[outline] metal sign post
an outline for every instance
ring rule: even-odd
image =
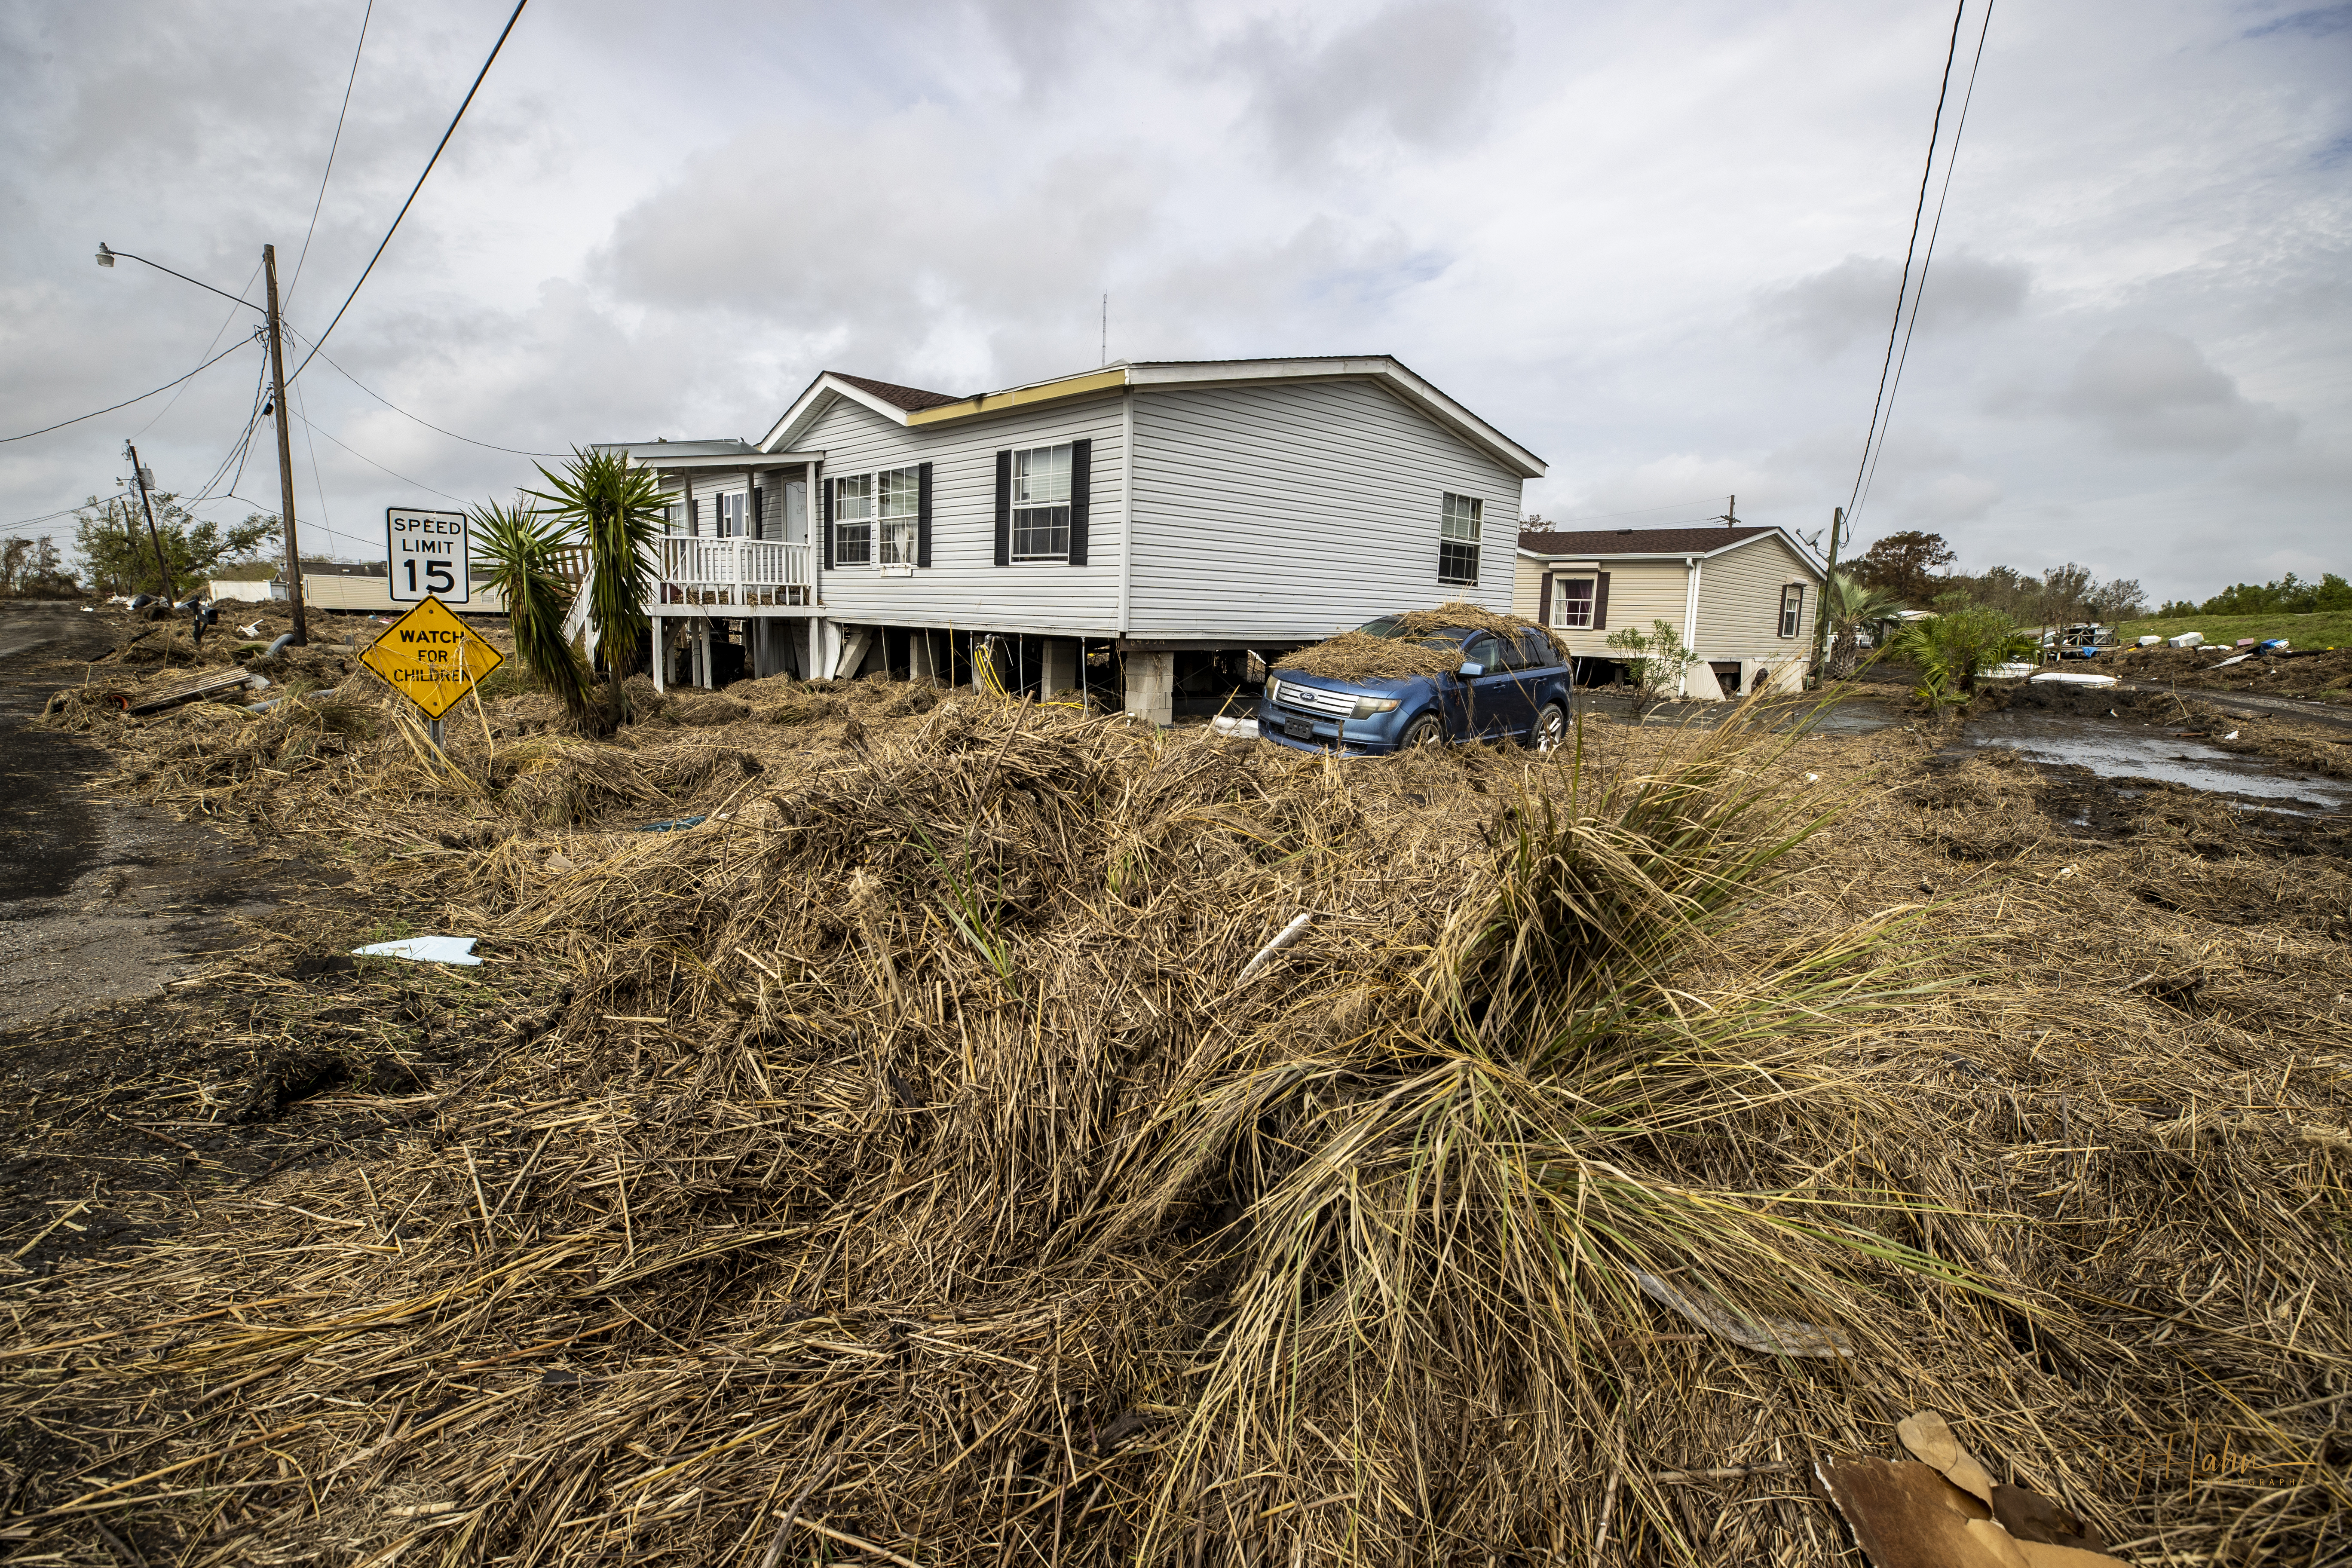
[[[470,596],[469,523],[465,512],[393,507],[387,509],[387,553],[391,597],[397,603],[421,603],[430,596],[448,605],[467,605]]]

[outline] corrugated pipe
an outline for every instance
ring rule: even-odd
[[[278,636],[268,647],[262,658],[273,658],[293,641],[295,634],[290,631]]]
[[[248,711],[260,712],[266,711],[287,700],[292,700],[291,695],[252,705]],[[326,689],[298,694],[303,697],[320,699],[333,696],[337,689]]]

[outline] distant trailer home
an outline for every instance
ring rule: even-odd
[[[1630,655],[1607,645],[1612,632],[1630,627],[1647,634],[1663,619],[1699,658],[1685,678],[1681,695],[1708,699],[1762,690],[1798,691],[1808,669],[1824,571],[1807,550],[1779,527],[1735,526],[1559,531],[1531,527],[1519,532],[1513,608],[1552,627],[1567,641],[1581,680],[1591,681]]]
[[[743,675],[897,676],[987,684],[1048,700],[1086,689],[1159,724],[1245,691],[1266,660],[1385,613],[1465,599],[1501,612],[1510,607],[1523,482],[1546,471],[1541,460],[1391,356],[1116,364],[1034,384],[959,397],[833,372],[820,374],[760,441],[654,441],[620,448],[659,476],[671,500],[653,599],[656,680],[712,686]]]

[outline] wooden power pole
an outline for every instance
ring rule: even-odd
[[[1840,507],[1833,510],[1824,582],[1815,618],[1814,661],[1817,673],[1825,676],[1825,658],[1830,602],[1834,585],[1843,520],[1843,509]]]
[[[142,467],[134,445],[126,441],[125,452],[131,462],[134,483],[139,491],[167,602],[176,603],[177,595],[168,559],[160,540],[160,534],[153,516],[145,471]]]
[[[267,281],[268,325],[278,448],[281,482],[281,514],[285,543],[288,597],[292,621],[292,639],[295,646],[308,646],[307,624],[295,515],[295,500],[282,349],[282,333],[273,245],[264,245],[263,260]]]

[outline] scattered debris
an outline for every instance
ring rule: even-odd
[[[1266,967],[1280,952],[1295,944],[1305,934],[1314,918],[1310,912],[1301,912],[1252,957],[1234,981],[1234,989],[1238,990]]]
[[[484,961],[472,953],[477,939],[468,937],[428,936],[372,944],[353,949],[353,955],[401,959],[417,962],[478,965]]]
[[[1770,1354],[1828,1359],[1852,1356],[1852,1341],[1843,1331],[1787,1320],[1738,1313],[1707,1291],[1682,1289],[1648,1272],[1636,1270],[1633,1275],[1645,1293],[1702,1329],[1745,1349]]]
[[[680,831],[697,826],[708,820],[708,815],[696,815],[642,825],[636,831],[653,833]]]

